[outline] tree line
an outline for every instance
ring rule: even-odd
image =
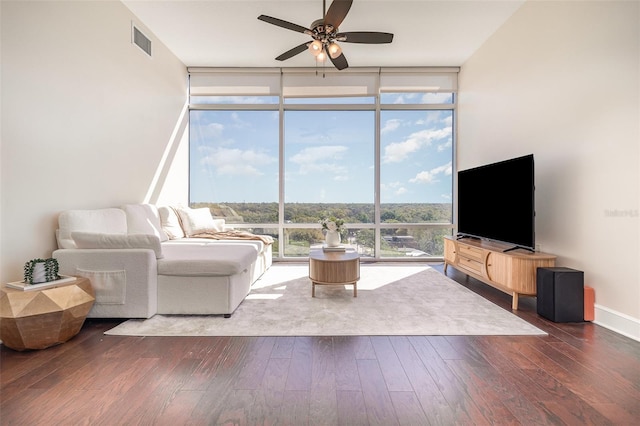
[[[284,210],[284,222],[289,223],[317,223],[323,218],[334,217],[342,219],[347,223],[374,223],[374,206],[370,203],[285,203]],[[452,223],[452,203],[388,203],[381,205],[381,223]],[[235,203],[201,203],[192,203],[193,208],[208,207],[215,218],[223,218],[229,223],[240,223],[267,224],[278,223],[278,203],[253,203],[249,202]]]

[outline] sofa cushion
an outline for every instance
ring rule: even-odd
[[[158,208],[161,225],[163,230],[170,240],[181,239],[185,237],[184,229],[183,231],[177,212],[175,208],[167,206],[162,206]]]
[[[129,204],[122,207],[126,214],[127,220],[127,232],[130,234],[147,234],[156,235],[162,241],[167,241],[168,237],[162,228],[159,213],[157,207],[151,204]]]
[[[162,246],[158,237],[150,234],[110,234],[102,233],[80,232],[71,232],[73,241],[78,249],[149,249],[153,250],[157,259],[163,258]]]
[[[253,245],[229,245],[207,244],[172,244],[163,246],[164,259],[158,260],[158,274],[174,276],[230,276],[250,270],[257,257],[257,248]]]
[[[115,208],[104,208],[106,209],[86,210],[68,210],[61,213],[58,218],[59,229],[57,233],[59,249],[70,249],[77,248],[75,243],[70,234],[75,231],[99,233],[120,234],[127,234],[127,221],[125,212],[121,209]]]
[[[177,209],[186,238],[199,233],[208,232],[219,232],[223,230],[225,222],[224,219],[213,219],[210,210],[207,208],[200,208],[194,209],[186,207],[178,208]]]
[[[262,241],[258,240],[226,240],[222,239],[220,240],[204,238],[199,238],[195,237],[193,238],[185,238],[167,241],[162,243],[162,246],[165,247],[169,245],[190,244],[198,244],[203,245],[207,244],[228,245],[232,244],[239,245],[251,245],[255,246],[259,254],[261,254],[266,250],[266,245]]]

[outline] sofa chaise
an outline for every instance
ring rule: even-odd
[[[270,236],[254,235],[244,231],[234,230],[225,224],[224,219],[214,219],[208,208],[193,209],[186,207],[157,206],[150,204],[130,204],[121,207],[90,210],[70,210],[59,213],[57,235],[58,249],[51,255],[58,260],[60,274],[88,277],[96,293],[96,301],[88,316],[94,318],[148,318],[156,314],[199,315],[219,314],[229,317],[249,293],[252,284],[272,265],[272,241]]]

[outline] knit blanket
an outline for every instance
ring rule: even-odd
[[[204,238],[218,240],[258,240],[262,241],[265,245],[273,244],[273,237],[266,235],[258,235],[247,231],[237,230],[228,230],[226,231],[207,231],[200,233],[191,235],[190,237],[195,238]]]

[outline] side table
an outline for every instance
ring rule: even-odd
[[[315,285],[344,285],[353,284],[353,289],[354,297],[357,297],[357,282],[360,278],[360,258],[358,253],[352,251],[338,252],[325,252],[322,250],[311,250],[309,256],[309,277],[312,282],[312,297],[315,297]]]
[[[8,287],[4,284],[0,288],[0,338],[5,346],[20,351],[31,349],[42,349],[65,342],[78,334],[95,300],[95,293],[88,278],[77,277],[75,281],[63,283],[59,286],[38,290],[24,291]]]

